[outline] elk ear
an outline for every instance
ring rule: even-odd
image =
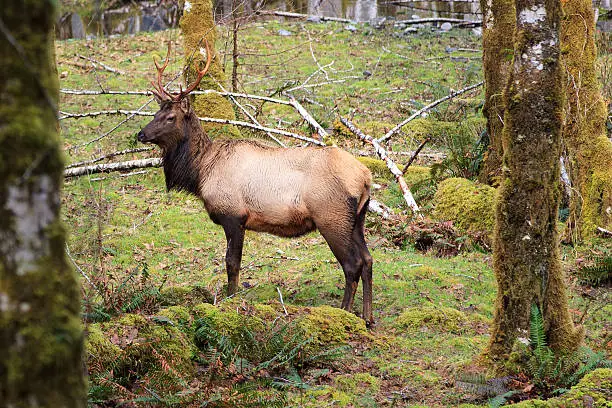
[[[190,98],[186,97],[180,100],[180,107],[184,114],[188,114],[190,110],[190,104],[189,99]]]

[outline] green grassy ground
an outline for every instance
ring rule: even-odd
[[[349,336],[350,351],[319,375],[314,367],[300,373],[308,389],[289,388],[289,406],[457,406],[463,403],[485,404],[487,400],[455,387],[455,378],[467,369],[486,346],[496,290],[489,253],[473,252],[442,259],[392,245],[378,226],[377,215],[369,215],[367,238],[374,258],[374,313],[377,324],[368,335]],[[267,96],[303,83],[320,85],[295,91],[296,97],[308,98],[304,105],[325,127],[331,128],[337,115],[350,116],[364,131],[378,137],[418,108],[455,90],[481,80],[480,53],[470,51],[446,52],[450,48],[479,50],[481,41],[466,29],[434,34],[428,28],[405,38],[392,29],[377,30],[361,25],[354,34],[338,24],[254,22],[241,33],[240,91]],[[63,200],[70,252],[81,270],[109,292],[124,290],[127,275],[146,268],[146,287],[187,288],[197,284],[205,287],[219,302],[223,297],[225,240],[221,228],[212,224],[197,198],[180,193],[167,193],[161,169],[149,169],[145,173],[126,175],[115,173],[68,179],[65,184]],[[252,310],[243,305],[269,305],[272,312],[265,319],[288,320],[311,313],[310,308],[340,304],[344,283],[343,274],[324,240],[316,233],[292,240],[247,233],[240,277],[246,289],[230,302],[238,310]],[[178,73],[182,65],[180,32],[172,31],[108,39],[57,42],[57,55],[62,89],[147,90],[154,75],[152,57],[164,57],[167,40],[174,43],[168,79]],[[125,117],[116,114],[60,121],[68,164],[136,146],[135,133],[150,120],[138,116],[98,142],[74,148],[107,132]],[[595,349],[610,352],[610,305],[601,302],[601,294],[591,298],[581,296],[576,286],[571,298],[577,322],[586,313],[587,343]],[[61,95],[61,111],[84,112],[114,109],[135,109],[145,104],[149,97],[115,95],[87,96]],[[150,394],[142,378],[123,383],[102,367],[95,367],[91,389],[118,382],[101,396],[116,403]],[[430,114],[426,123],[458,122],[479,117],[482,95],[476,92],[442,106]],[[280,126],[307,135],[311,134],[298,115],[285,107],[265,103],[261,108],[260,121],[273,127]],[[409,126],[388,147],[399,152],[416,147],[425,135]],[[403,212],[400,193],[386,178],[376,178],[384,187],[373,196]],[[332,140],[353,153],[372,150],[345,136],[335,134]],[[229,389],[232,383],[215,383],[207,388],[195,376],[182,385],[186,389]],[[92,67],[78,55],[88,56],[125,72],[119,75]],[[140,404],[199,406],[186,397],[183,403],[160,399]],[[91,302],[99,302],[101,297],[84,283],[84,297]],[[157,156],[154,151],[116,158],[120,160]],[[281,291],[290,316],[285,316],[276,288]],[[89,347],[90,359],[103,352],[99,348]],[[430,150],[444,150],[444,136]],[[574,266],[573,253],[568,250],[567,265]],[[279,28],[290,31],[292,36],[279,36]],[[217,45],[222,52],[227,42],[223,37]],[[355,313],[361,309],[361,298],[358,292]],[[154,101],[143,110],[156,111]],[[121,343],[105,331],[114,345]],[[163,395],[164,389],[157,388],[155,394]]]

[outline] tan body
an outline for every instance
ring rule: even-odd
[[[351,311],[359,280],[363,283],[363,317],[368,324],[373,322],[372,309],[372,258],[367,248],[364,236],[364,225],[371,183],[371,172],[347,152],[334,147],[272,148],[253,141],[240,140],[212,142],[202,130],[198,119],[191,108],[186,91],[176,96],[165,91],[161,85],[162,68],[158,68],[158,84],[154,93],[160,102],[160,108],[155,117],[138,135],[140,142],[157,144],[162,150],[167,189],[185,190],[200,198],[212,220],[223,227],[227,240],[226,263],[228,278],[228,294],[234,294],[239,288],[239,273],[245,230],[266,232],[285,237],[295,237],[318,229],[344,270],[346,284],[341,307]]]

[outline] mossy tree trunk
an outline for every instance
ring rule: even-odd
[[[513,39],[515,27],[515,15],[514,0],[481,0],[480,4],[483,15],[483,66],[485,81],[485,101],[483,113],[487,120],[487,131],[489,138],[489,144],[478,179],[483,183],[496,186],[500,183],[503,151],[502,144],[503,119],[505,109],[502,95],[507,79],[513,52]]]
[[[59,193],[63,180],[63,166],[59,144],[57,116],[58,84],[54,61],[53,27],[56,2],[28,0],[5,0],[0,9],[0,155],[0,282],[0,407],[85,407],[86,399],[82,362],[83,331],[80,320],[79,290],[76,277],[64,257],[64,230],[59,219],[60,201]]]
[[[594,38],[595,30],[594,10],[591,0],[571,0],[563,3],[564,16],[561,26],[561,43],[564,54],[564,63],[567,79],[565,83],[567,97],[566,114],[566,121],[563,131],[563,140],[566,154],[568,158],[568,172],[573,188],[573,192],[570,199],[569,237],[576,241],[593,235],[597,227],[612,229],[612,142],[607,138],[605,124],[607,114],[605,102],[602,97],[597,77],[596,66],[597,51]]]
[[[215,42],[217,36],[214,19],[212,0],[192,0],[185,3],[184,12],[179,24],[184,38],[184,50],[187,61],[191,66],[186,72],[185,78],[187,83],[194,80],[196,76],[195,69],[203,67],[206,57],[203,51],[205,47],[204,39],[207,40],[212,53],[216,56]],[[222,96],[215,94],[193,96],[193,105],[197,115],[232,120],[236,119],[232,104]],[[226,80],[220,59],[216,57],[212,61],[208,73],[201,81],[198,89],[203,90],[209,89],[220,90],[219,84],[224,84]],[[213,138],[220,134],[226,137],[240,137],[240,132],[234,127],[203,122],[202,126]]]
[[[502,361],[511,350],[519,329],[529,330],[530,306],[535,303],[542,309],[549,346],[558,351],[574,350],[582,342],[582,331],[575,328],[569,313],[565,283],[560,263],[559,243],[556,225],[559,197],[559,160],[561,129],[563,117],[563,77],[559,57],[559,30],[561,11],[560,0],[516,0],[516,24],[514,57],[504,95],[506,109],[503,134],[504,159],[503,174],[496,211],[496,225],[494,239],[494,266],[498,287],[492,334],[487,354],[494,361]]]

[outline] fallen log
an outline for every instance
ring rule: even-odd
[[[98,173],[103,173],[107,172],[131,170],[140,168],[155,167],[161,167],[162,163],[161,158],[150,158],[148,159],[144,159],[120,162],[106,164],[102,164],[83,166],[66,169],[64,171],[64,177],[67,178]]]

